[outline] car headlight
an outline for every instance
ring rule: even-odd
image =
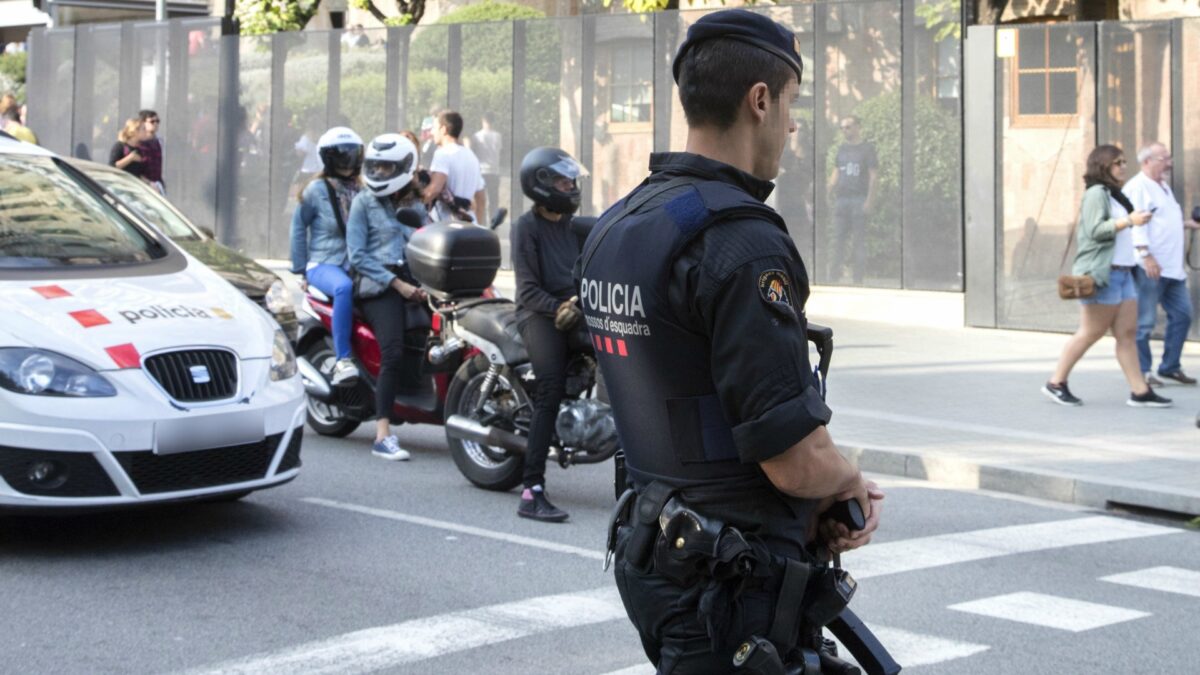
[[[69,397],[108,397],[117,395],[115,387],[106,379],[91,368],[77,361],[53,352],[32,348],[9,347],[0,349],[0,387],[22,394]]]
[[[286,287],[282,281],[277,279],[271,286],[264,298],[266,308],[273,314],[278,314],[290,312],[294,312],[293,305]]]
[[[282,330],[276,330],[274,334],[274,341],[272,353],[272,361],[270,371],[270,380],[275,381],[287,380],[297,374],[296,357],[290,342]]]

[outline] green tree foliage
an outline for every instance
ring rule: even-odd
[[[960,39],[962,34],[961,13],[961,0],[923,0],[914,10],[917,17],[923,20],[927,29],[935,31],[934,38],[937,42],[950,38]]]
[[[10,92],[20,101],[24,103],[24,94],[26,75],[27,53],[20,52],[9,54],[0,54],[0,94]]]
[[[426,0],[392,0],[397,14],[390,16],[386,15],[373,0],[351,0],[351,5],[356,8],[370,12],[372,16],[387,26],[417,25],[423,17],[425,12]]]
[[[241,33],[245,35],[255,35],[268,34],[283,31],[300,31],[317,12],[321,0],[237,0],[235,8],[235,16],[239,20]]]

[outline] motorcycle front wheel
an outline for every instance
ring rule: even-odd
[[[340,438],[349,435],[361,425],[359,420],[348,418],[337,405],[320,401],[308,396],[306,400],[308,425],[320,435]],[[328,380],[331,376],[336,357],[331,338],[326,337],[311,344],[302,355]]]
[[[518,409],[529,404],[529,397],[508,368],[502,369],[490,397],[484,403],[482,415],[476,413],[489,365],[484,356],[478,356],[462,364],[448,388],[445,409],[446,416],[461,415],[482,423],[482,416],[494,415],[498,418],[491,423],[508,431],[516,431],[506,421],[512,420]],[[478,487],[496,491],[508,491],[522,482],[525,457],[508,453],[502,448],[482,445],[473,441],[455,438],[447,434],[447,442],[456,466],[467,480]]]

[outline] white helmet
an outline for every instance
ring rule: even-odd
[[[364,183],[378,197],[392,195],[410,184],[417,168],[417,148],[404,136],[393,132],[379,136],[372,140],[367,148],[363,169]]]
[[[318,152],[324,167],[324,173],[328,176],[336,176],[342,171],[349,171],[350,175],[357,175],[362,167],[363,157],[363,143],[361,137],[351,129],[347,127],[333,127],[326,131],[320,138],[318,142]]]

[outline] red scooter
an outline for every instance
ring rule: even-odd
[[[351,346],[360,370],[360,377],[353,385],[335,387],[330,383],[336,357],[332,339],[333,300],[314,287],[309,286],[299,316],[299,333],[296,343],[297,363],[308,396],[307,421],[311,428],[323,436],[344,437],[353,432],[361,423],[375,419],[375,387],[381,364],[381,352],[373,330],[358,310],[354,312]],[[419,381],[410,383],[396,398],[390,416],[392,423],[443,424],[446,398],[455,373],[464,361],[470,361],[479,351],[455,340],[443,345],[442,334],[444,323],[442,311],[434,311],[431,318],[431,327],[409,330],[405,342],[411,357],[411,371],[419,371]],[[490,225],[493,230],[502,223],[507,214],[507,209],[499,209]],[[482,297],[491,297],[490,288]]]

